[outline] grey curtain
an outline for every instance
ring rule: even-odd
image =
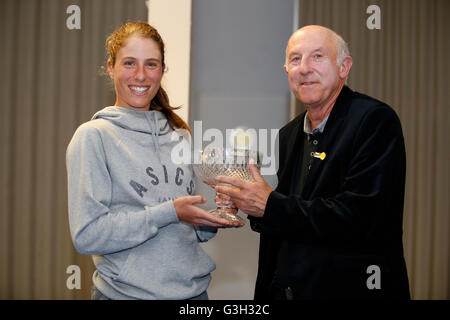
[[[100,67],[106,63],[104,44],[107,35],[126,21],[137,20],[147,20],[147,9],[144,0],[0,0],[0,29],[2,33],[2,48],[0,52],[0,96],[4,100],[1,105],[0,140],[1,151],[0,166],[0,299],[89,299],[93,266],[90,257],[76,253],[71,242],[68,225],[65,150],[77,126],[89,119],[95,111],[114,103],[114,93],[108,79],[101,75]],[[81,29],[68,30],[66,22],[72,14],[65,12],[70,5],[78,5],[81,11]],[[66,282],[71,275],[65,272],[70,265],[77,265],[81,271],[81,289],[67,289]]]
[[[450,94],[448,76],[450,72],[450,66],[447,55],[450,49],[448,14],[450,10],[450,0],[299,0],[299,25],[318,24],[332,28],[340,34],[348,41],[353,59],[353,64],[348,83],[351,88],[375,97],[386,102],[396,110],[402,122],[407,152],[407,178],[404,217],[404,235],[405,253],[413,299],[450,299],[450,267],[449,168],[450,148],[448,127]],[[365,23],[374,14],[365,12],[370,5],[378,5],[381,19],[380,29],[369,29]],[[303,110],[303,106],[297,104],[296,115]]]

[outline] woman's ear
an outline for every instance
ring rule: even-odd
[[[111,80],[114,80],[114,73],[113,66],[112,66],[110,61],[108,61],[107,64],[107,72]]]

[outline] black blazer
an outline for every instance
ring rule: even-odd
[[[404,141],[400,122],[394,110],[382,102],[355,92],[344,86],[330,114],[316,151],[326,153],[325,159],[314,159],[301,196],[294,193],[296,183],[295,171],[302,164],[304,135],[303,128],[304,113],[297,117],[279,131],[279,154],[278,185],[269,197],[263,218],[250,217],[252,229],[261,233],[257,282],[255,290],[255,299],[273,298],[304,299],[409,299],[409,288],[402,241],[402,224],[406,167]],[[376,283],[380,288],[370,289]],[[375,265],[380,272],[372,270]]]

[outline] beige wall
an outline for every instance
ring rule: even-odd
[[[449,168],[450,148],[448,127],[449,123],[449,83],[450,65],[446,56],[450,49],[449,25],[447,16],[450,11],[450,0],[338,0],[299,0],[299,26],[311,24],[321,24],[338,31],[349,44],[353,60],[353,66],[348,81],[349,87],[375,97],[391,105],[397,112],[402,122],[407,152],[407,175],[404,218],[404,237],[405,253],[413,299],[450,299],[450,267]],[[371,14],[365,13],[370,4],[380,7],[381,29],[368,30],[366,23]],[[298,103],[295,115],[304,109]]]
[[[166,45],[165,52],[165,56],[166,64],[168,68],[163,79],[162,84],[170,98],[171,105],[182,107],[175,112],[187,123],[189,123],[189,99],[190,87],[189,83],[190,77],[191,26],[191,0],[171,0],[169,6],[167,0],[150,0],[149,7],[148,20],[150,24],[156,27],[164,40]]]

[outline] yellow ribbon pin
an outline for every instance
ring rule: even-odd
[[[324,160],[326,156],[326,153],[324,152],[320,153],[318,152],[314,152],[313,156],[316,158],[319,158],[320,160]]]

